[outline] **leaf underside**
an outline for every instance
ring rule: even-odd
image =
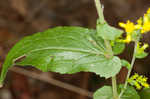
[[[57,28],[50,29],[44,32],[37,33],[31,36],[26,37],[24,38],[13,47],[8,54],[4,63],[3,66],[0,79],[0,83],[2,83],[4,79],[9,68],[15,65],[24,66],[32,66],[45,72],[49,71],[62,73],[63,74],[70,74],[82,71],[93,72],[101,76],[101,77],[105,77],[108,78],[115,75],[119,72],[121,67],[121,63],[119,58],[115,56],[110,59],[105,58],[104,55],[105,48],[103,43],[102,41],[95,38],[96,31],[90,29],[78,27],[55,27]]]

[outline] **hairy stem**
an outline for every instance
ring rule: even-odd
[[[121,92],[119,96],[120,99],[121,97],[125,91],[127,87],[128,83],[128,80],[130,76],[131,72],[133,68],[134,63],[136,58],[135,53],[136,55],[136,50],[138,41],[136,41],[134,46],[134,50],[132,59],[131,63],[131,67],[128,71],[128,72],[125,82],[124,87]]]

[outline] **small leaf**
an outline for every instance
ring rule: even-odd
[[[125,44],[123,43],[117,42],[116,41],[112,47],[112,49],[115,55],[121,54],[124,50],[125,48]]]
[[[146,57],[146,56],[149,54],[143,51],[142,53],[138,53],[136,54],[136,58],[137,58],[141,59]]]
[[[127,88],[121,98],[122,99],[140,99],[140,97],[135,89],[131,86],[127,86]],[[120,94],[121,90],[121,88],[122,90],[124,86],[123,85],[119,85],[118,91]]]
[[[102,24],[98,24],[97,27],[98,36],[102,37],[104,39],[110,40],[114,40],[119,37],[120,37],[123,32],[122,30],[116,28],[111,26],[106,23]]]
[[[97,90],[94,94],[94,99],[113,99],[112,87],[110,86],[103,86],[103,87]],[[140,97],[136,91],[132,86],[128,86],[124,93],[120,99],[140,99]],[[123,85],[121,85],[118,87],[118,91],[120,94],[120,92],[123,87]]]
[[[113,99],[112,88],[111,86],[103,86],[103,87],[97,90],[94,94],[94,99]]]
[[[129,70],[131,67],[130,63],[126,60],[122,59],[121,62],[122,66],[124,66]]]
[[[143,90],[139,92],[139,94],[141,98],[139,99],[150,99],[150,88],[147,88],[143,89]]]
[[[63,74],[70,74],[82,71],[90,72],[94,72],[102,77],[108,78],[115,75],[120,71],[121,67],[121,62],[119,58],[115,56],[110,59],[107,59],[104,55],[104,46],[102,38],[101,40],[93,37],[95,37],[97,31],[89,29],[78,27],[58,27],[56,28],[50,29],[44,32],[34,34],[34,35],[26,37],[19,42],[12,48],[8,54],[4,63],[3,66],[0,79],[0,83],[2,83],[4,79],[9,68],[13,66],[13,65],[28,66],[32,66],[45,72],[49,71],[62,73]]]

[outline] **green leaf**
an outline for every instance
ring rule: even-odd
[[[113,99],[112,87],[110,86],[103,86],[103,87],[97,90],[94,94],[94,99]],[[130,86],[128,86],[126,90],[120,99],[140,99],[140,97],[134,88]],[[120,94],[120,92],[123,87],[123,85],[121,85],[118,87],[118,91]]]
[[[139,92],[140,98],[141,99],[150,99],[150,88],[147,88],[143,89],[143,90]]]
[[[146,57],[146,56],[149,54],[143,51],[142,53],[136,53],[136,58],[137,58],[141,59]]]
[[[125,44],[123,43],[117,42],[116,41],[112,47],[112,49],[115,55],[121,54],[124,50],[125,48]]]
[[[85,28],[77,27],[58,27],[56,28],[50,29],[44,32],[38,33],[31,36],[26,37],[14,46],[8,54],[4,63],[3,66],[0,79],[0,83],[2,83],[4,79],[9,68],[13,66],[13,65],[26,66],[32,66],[37,68],[45,72],[49,71],[58,72],[64,74],[70,74],[82,71],[93,72],[101,76],[102,77],[108,78],[117,74],[120,70],[121,66],[121,62],[119,58],[115,56],[110,59],[105,58],[103,54],[104,50],[103,43],[99,39],[97,44],[97,38],[94,38],[94,35],[96,35],[96,31]]]
[[[112,87],[110,86],[103,86],[103,87],[97,90],[94,94],[94,99],[113,99]]]
[[[131,67],[130,63],[126,60],[122,59],[121,61],[123,67],[124,66],[129,70]]]
[[[120,37],[123,32],[122,30],[118,29],[107,24],[108,23],[100,24],[98,22],[97,27],[98,36],[102,37],[104,39],[110,40],[114,40],[119,37]]]
[[[135,89],[136,88],[134,88],[131,86],[127,86],[127,88],[121,98],[122,99],[140,99],[140,97]],[[124,85],[119,85],[118,91],[120,94],[121,90],[122,88],[123,90]]]

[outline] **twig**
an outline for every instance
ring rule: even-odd
[[[22,74],[29,77],[43,81],[59,87],[69,90],[73,92],[87,96],[91,98],[92,98],[92,95],[93,93],[77,87],[63,82],[56,80],[47,76],[41,74],[37,74],[37,73],[26,70],[22,68],[16,67],[14,67],[10,69],[12,71],[17,73]]]
[[[83,76],[83,80],[81,82],[81,88],[86,89],[88,88],[88,83],[89,85],[88,80],[89,82],[90,73],[84,73]],[[88,98],[82,95],[81,95],[76,98],[78,99],[86,99]]]

